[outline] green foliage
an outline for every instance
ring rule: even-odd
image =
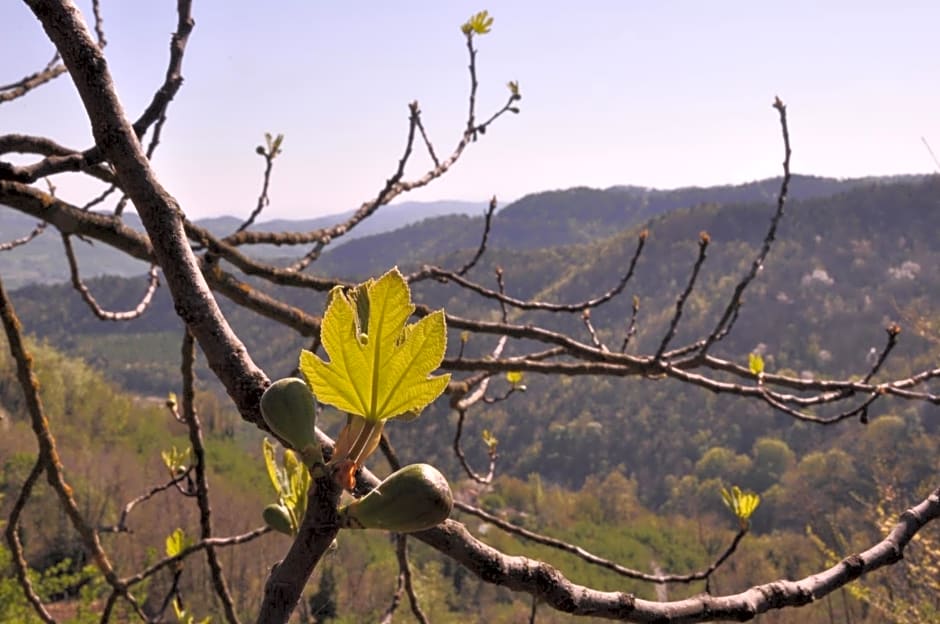
[[[466,35],[470,36],[474,34],[479,35],[483,35],[490,32],[494,19],[488,15],[488,11],[483,10],[470,17],[461,27],[461,31]]]
[[[274,529],[290,535],[296,535],[306,510],[308,493],[311,482],[311,476],[303,462],[299,460],[293,450],[285,449],[283,457],[283,468],[277,463],[275,447],[266,437],[263,442],[263,454],[268,475],[277,495],[277,511],[269,511],[273,506],[266,507],[262,518]],[[287,518],[287,523],[283,523],[283,518]],[[281,519],[277,518],[277,514],[281,514]]]

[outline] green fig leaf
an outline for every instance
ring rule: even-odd
[[[442,310],[434,312],[413,324],[405,325],[414,310],[407,283],[396,267],[377,280],[371,280],[346,292],[334,289],[322,323],[321,337],[329,362],[306,350],[301,352],[300,369],[317,399],[342,411],[361,416],[371,424],[405,414],[419,412],[438,397],[446,387],[451,375],[430,376],[441,364],[446,348],[446,326]]]

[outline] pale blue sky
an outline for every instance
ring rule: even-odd
[[[600,187],[622,184],[666,187],[736,183],[779,174],[782,152],[772,98],[778,93],[789,106],[795,171],[841,177],[935,171],[922,136],[940,153],[940,58],[937,41],[940,2],[700,1],[465,2],[420,0],[393,2],[195,0],[193,30],[184,66],[185,83],[174,104],[155,167],[191,217],[247,213],[254,206],[263,162],[253,151],[265,131],[285,133],[284,153],[276,165],[268,217],[307,217],[353,209],[379,189],[399,158],[407,125],[407,102],[418,99],[439,154],[453,148],[463,124],[468,86],[466,49],[458,27],[472,12],[485,8],[496,18],[492,33],[477,40],[481,114],[503,103],[508,79],[521,82],[522,114],[503,119],[471,148],[448,176],[406,199],[483,199],[493,194],[507,201],[535,191],[581,185]],[[124,103],[135,118],[162,79],[170,35],[175,25],[174,1],[102,0],[109,45],[106,50]],[[70,146],[88,147],[91,133],[72,86],[64,76],[32,97],[0,106],[0,132],[42,133]],[[12,81],[47,62],[53,50],[24,4],[8,1],[0,3],[0,84]],[[417,174],[429,162],[422,157],[408,171]]]

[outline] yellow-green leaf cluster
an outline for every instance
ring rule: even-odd
[[[749,519],[760,503],[760,496],[753,492],[747,492],[743,491],[737,486],[733,486],[730,491],[726,488],[722,488],[721,493],[724,503],[738,519],[742,529],[748,527]]]
[[[263,452],[268,475],[278,496],[276,505],[281,515],[289,520],[290,533],[295,536],[306,511],[308,491],[311,484],[311,476],[305,465],[291,449],[284,450],[283,468],[279,466],[276,457],[276,448],[266,437],[263,441]]]
[[[494,20],[485,9],[470,17],[468,21],[464,23],[461,27],[462,32],[466,35],[476,34],[481,35],[489,33],[491,29]]]
[[[189,470],[191,459],[191,448],[188,447],[183,450],[178,450],[174,445],[170,451],[161,451],[161,456],[172,478],[176,478]]]
[[[755,375],[761,375],[764,371],[764,363],[763,359],[761,355],[757,353],[749,353],[749,368],[751,372]]]
[[[168,557],[174,557],[182,553],[185,548],[191,545],[191,541],[186,537],[182,528],[177,528],[167,536],[165,543],[165,552]]]

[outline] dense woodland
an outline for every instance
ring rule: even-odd
[[[401,458],[427,458],[444,469],[461,493],[491,513],[641,570],[653,565],[676,572],[703,568],[732,535],[734,522],[721,502],[720,490],[733,484],[757,492],[763,500],[739,553],[711,580],[713,590],[744,588],[754,576],[799,576],[877,535],[886,499],[905,505],[928,493],[937,468],[915,458],[939,457],[937,408],[913,402],[875,409],[864,426],[856,419],[826,428],[800,423],[741,398],[718,396],[674,381],[525,376],[526,391],[478,412],[468,421],[463,444],[471,465],[486,466],[485,429],[498,439],[497,481],[487,488],[466,480],[451,450],[454,420],[443,407],[432,410],[415,427],[395,426],[389,437]],[[904,324],[903,340],[889,366],[900,376],[936,360],[939,320],[923,312],[937,309],[938,275],[938,178],[846,181],[796,177],[794,202],[766,269],[751,289],[736,331],[721,347],[724,356],[746,362],[749,352],[762,352],[768,370],[852,375],[880,343],[883,326],[896,319]],[[510,295],[560,301],[581,300],[615,279],[630,260],[639,231],[649,230],[649,242],[632,286],[642,322],[635,349],[660,336],[694,253],[697,233],[707,231],[715,241],[682,331],[697,336],[725,299],[733,276],[744,269],[765,226],[770,181],[745,186],[663,192],[626,189],[555,191],[526,197],[496,214],[492,244],[476,273],[481,283],[500,266]],[[26,329],[37,338],[39,365],[50,413],[62,414],[63,442],[82,453],[70,458],[85,504],[99,524],[113,523],[120,505],[162,478],[161,450],[185,445],[184,429],[168,420],[162,400],[177,388],[179,323],[163,288],[140,320],[106,324],[90,316],[72,286],[34,284],[14,292]],[[261,433],[241,421],[205,372],[199,401],[219,489],[237,492],[222,507],[223,527],[233,534],[252,529],[269,489],[259,457]],[[392,589],[394,554],[384,538],[343,541],[342,556],[322,567],[308,606],[315,621],[377,620]],[[454,235],[481,227],[481,220],[456,215],[437,218],[349,243],[325,255],[316,268],[358,280],[395,263],[412,270],[418,258],[431,258],[443,266],[458,264],[473,248],[453,249]],[[416,572],[435,621],[459,620],[483,603],[492,622],[525,612],[525,602],[475,580],[447,561],[416,548]],[[777,614],[767,621],[884,621],[883,593],[899,591],[922,609],[938,606],[920,593],[917,567],[880,575],[856,588],[805,613]],[[93,595],[82,581],[79,550],[60,511],[48,500],[31,513],[61,517],[54,529],[37,521],[35,536],[27,531],[36,572],[46,571],[50,592]],[[290,373],[304,339],[229,305],[225,311],[267,369]],[[5,411],[3,482],[8,497],[23,477],[30,445],[17,387],[6,357],[0,399]],[[624,580],[549,548],[531,545],[482,522],[477,528],[506,551],[535,553],[591,586],[624,589]],[[283,538],[267,535],[262,543],[232,553],[242,607],[250,612],[259,596],[258,574],[277,558]],[[88,282],[108,308],[125,309],[139,298],[143,279],[108,277]],[[496,315],[477,300],[433,286],[415,290],[416,298],[465,316]],[[631,315],[630,296],[592,311],[593,323],[611,341]],[[169,527],[194,522],[184,504],[171,504],[172,515],[134,530],[157,550]],[[197,613],[212,612],[205,573],[195,564],[183,579]],[[554,318],[543,312],[532,320],[576,335],[586,330],[575,320]],[[321,307],[323,298],[285,290],[279,294],[304,309]],[[120,549],[119,535],[110,538],[128,560],[146,564],[146,552]],[[657,587],[631,581],[627,589],[654,598]],[[667,588],[672,597],[702,590],[699,584]],[[452,350],[462,344],[459,332],[452,332]],[[471,341],[461,348],[487,350]]]

